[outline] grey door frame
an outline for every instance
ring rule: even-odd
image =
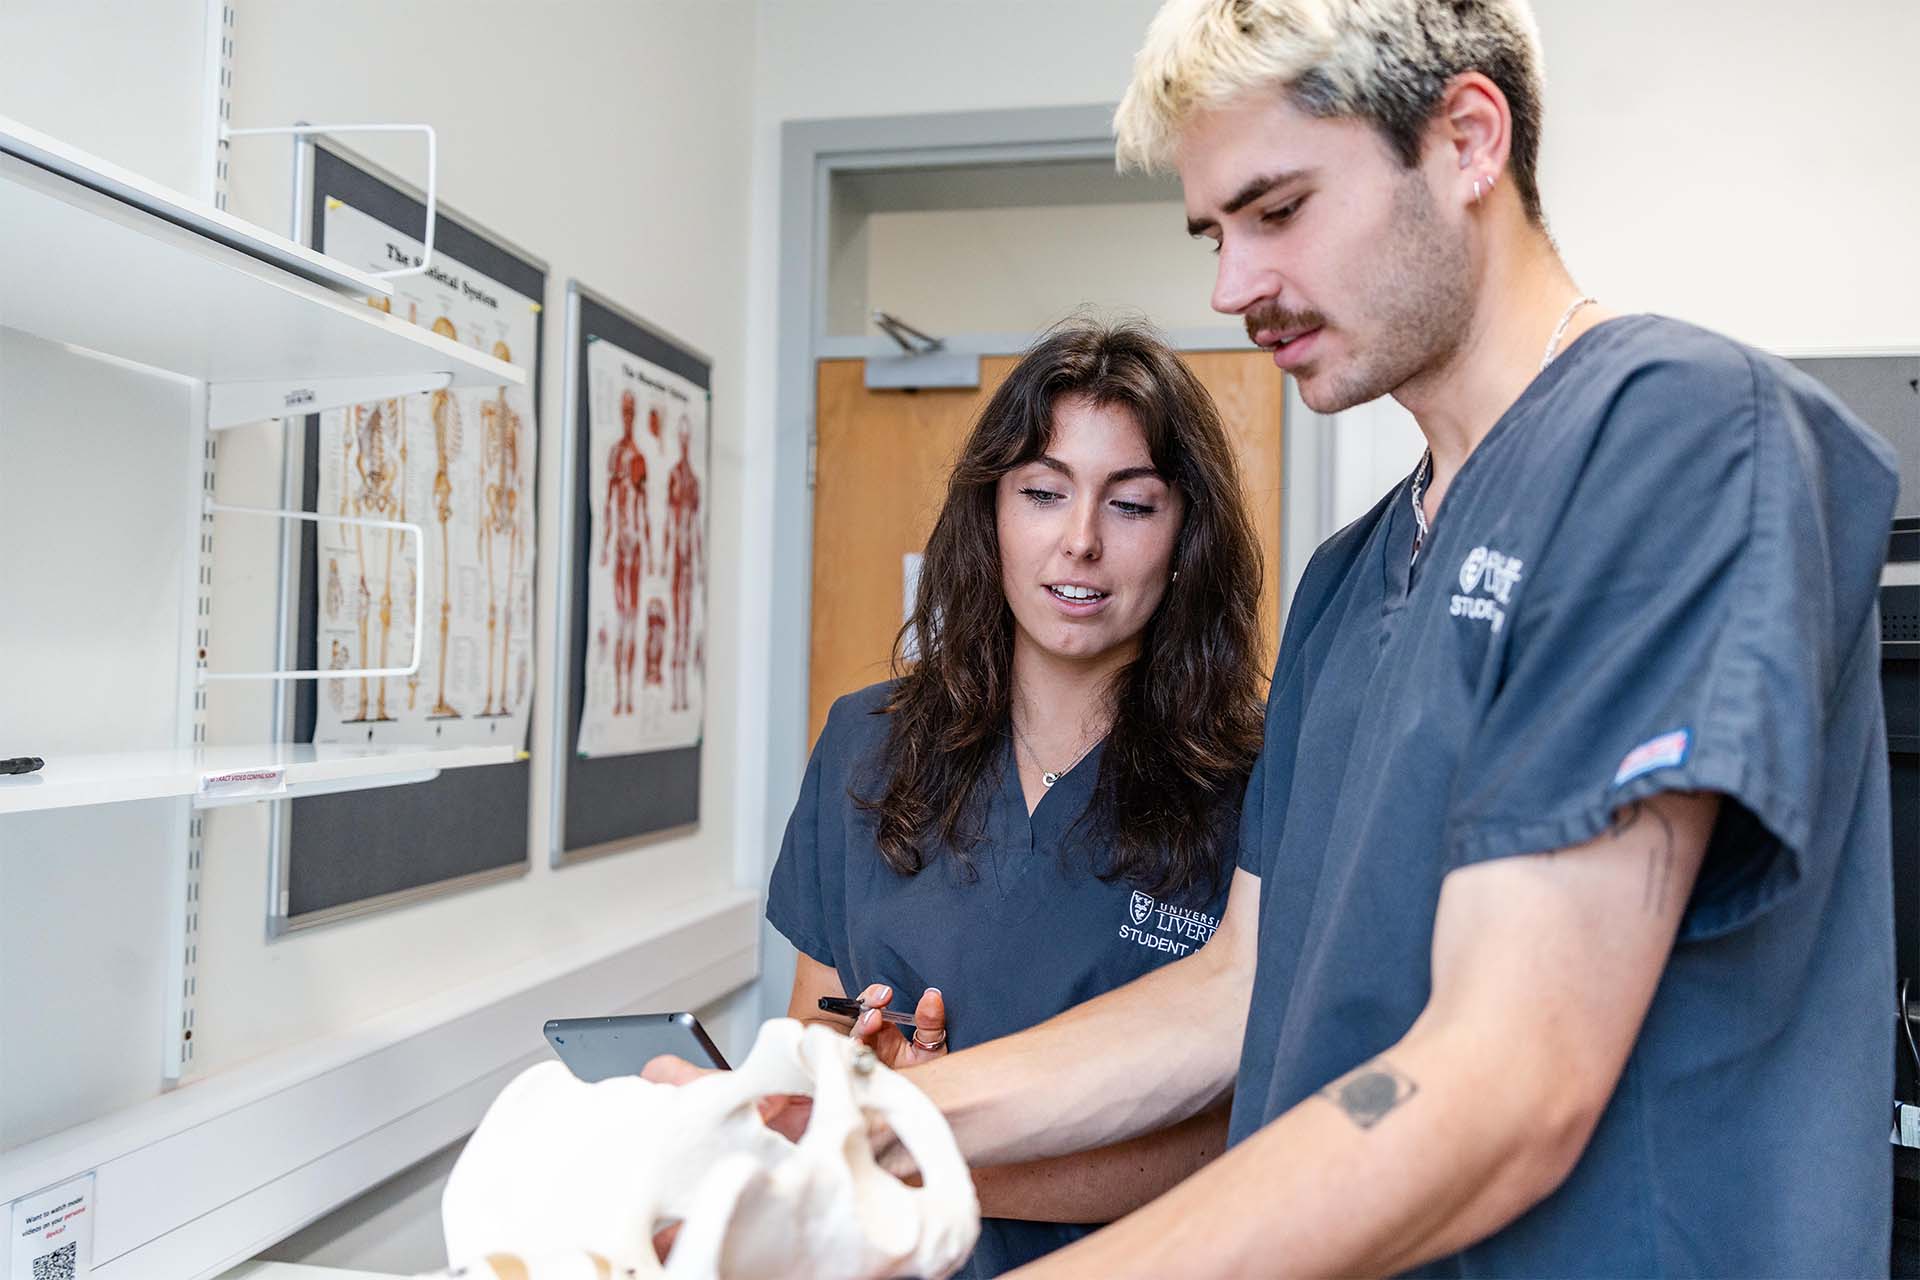
[[[830,337],[826,326],[831,199],[836,175],[937,166],[1019,164],[1113,157],[1111,103],[1050,108],[794,121],[782,125],[780,158],[777,329],[769,618],[771,634],[789,640],[770,646],[766,740],[766,826],[758,835],[765,854],[758,884],[764,886],[806,763],[812,581],[810,453],[814,439],[814,380],[817,360],[890,354],[886,339]],[[1289,387],[1283,466],[1284,488],[1280,601],[1283,614],[1307,555],[1324,534],[1322,514],[1332,511],[1332,452],[1325,439],[1331,423],[1306,409]],[[763,935],[762,1016],[784,1015],[792,970],[785,945],[768,929]],[[1170,335],[1183,350],[1244,349],[1249,344],[1239,325],[1224,321],[1218,328],[1179,330]],[[994,355],[1024,346],[1024,334],[948,335],[949,350]]]

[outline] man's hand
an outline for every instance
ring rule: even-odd
[[[797,1142],[807,1126],[812,1111],[812,1097],[805,1095],[770,1095],[760,1099],[758,1103],[760,1117],[769,1127],[789,1140]],[[716,1073],[714,1069],[700,1067],[675,1055],[661,1055],[652,1059],[642,1068],[641,1077],[651,1083],[682,1086]]]

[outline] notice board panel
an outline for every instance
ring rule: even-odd
[[[515,762],[447,771],[429,782],[297,799],[280,806],[277,875],[269,927],[276,934],[517,875],[527,870],[531,767],[525,749],[537,667],[532,658],[539,394],[547,264],[442,204],[436,207],[433,256],[426,272],[394,280],[395,296],[384,308],[529,370],[528,388],[430,393],[307,418],[297,442],[299,489],[306,510],[347,510],[420,524],[428,536],[419,582],[404,553],[396,570],[382,547],[347,543],[340,527],[302,523],[296,563],[292,657],[303,668],[404,665],[410,649],[413,592],[427,593],[420,669],[411,677],[298,682],[292,694],[292,738],[304,741],[498,742],[520,751]],[[420,191],[330,142],[313,146],[309,241],[320,251],[375,270],[419,263],[427,213]]]

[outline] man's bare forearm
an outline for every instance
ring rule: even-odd
[[[1418,1034],[1309,1098],[1143,1210],[1017,1274],[1115,1277],[1391,1274],[1463,1246],[1512,1216],[1514,1204],[1537,1198],[1563,1171],[1541,1162],[1529,1129],[1546,1119],[1529,1109],[1534,1089],[1495,1079],[1471,1045]]]
[[[1168,1128],[1095,1150],[1021,1164],[975,1167],[972,1173],[984,1216],[1048,1222],[1109,1223],[1148,1203],[1222,1154],[1226,1144],[1229,1106],[1222,1104]]]
[[[941,1107],[972,1165],[1005,1164],[1050,1158],[1107,1146],[1186,1120],[1226,1098],[1234,1081],[1252,981],[1251,938],[1259,881],[1241,871],[1236,878],[1236,895],[1249,899],[1231,937],[1227,923],[1203,950],[1024,1032],[912,1069],[909,1076]],[[1240,880],[1251,882],[1243,896]]]
[[[1431,990],[1426,1008],[1398,1044],[1329,1083],[1152,1205],[1020,1274],[1228,1277],[1271,1274],[1393,1274],[1454,1252],[1507,1226],[1558,1187],[1577,1162],[1620,1078],[1666,962],[1718,811],[1717,797],[1667,793],[1625,807],[1608,830],[1582,846],[1467,866],[1444,880],[1435,922]]]

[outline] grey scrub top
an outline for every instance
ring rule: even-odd
[[[1242,866],[1261,877],[1259,959],[1231,1129],[1235,1142],[1401,1039],[1428,1000],[1434,912],[1444,876],[1476,862],[1581,844],[1602,832],[1617,806],[1670,789],[1721,792],[1723,810],[1644,1028],[1585,1153],[1561,1188],[1495,1236],[1421,1270],[1444,1276],[1886,1275],[1890,1208],[1890,1004],[1894,981],[1888,788],[1874,598],[1897,488],[1891,452],[1821,388],[1782,362],[1673,320],[1637,315],[1595,325],[1534,380],[1458,472],[1413,570],[1409,483],[1319,549],[1297,590],[1270,697],[1265,746],[1243,806]]]
[[[943,853],[916,875],[898,875],[883,860],[875,840],[875,815],[857,808],[850,796],[877,796],[882,789],[887,717],[878,713],[892,686],[882,683],[837,700],[813,752],[768,889],[767,919],[802,952],[837,971],[844,992],[855,996],[870,983],[887,983],[896,991],[890,1007],[910,1012],[927,986],[939,987],[947,1003],[950,1048],[957,1050],[1025,1029],[1197,950],[1216,929],[1234,867],[1237,812],[1221,813],[1220,885],[1213,893],[1161,901],[1120,882],[1104,883],[1090,869],[1084,824],[1078,824],[1094,788],[1103,752],[1099,746],[1048,790],[1029,818],[1009,742],[999,775],[984,782],[983,840],[967,851],[973,872]],[[988,1218],[963,1276],[994,1276],[1084,1236],[1092,1227]]]

